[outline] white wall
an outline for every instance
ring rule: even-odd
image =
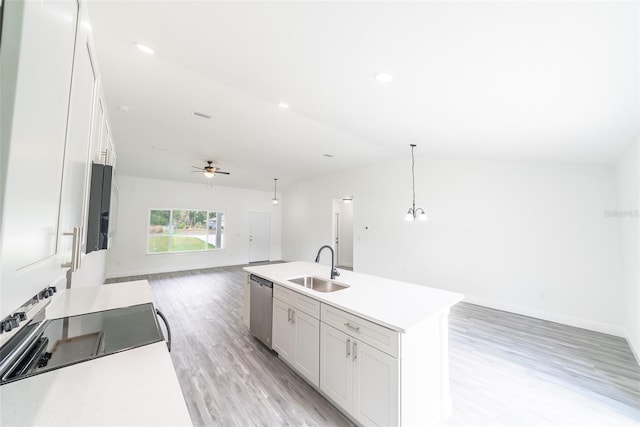
[[[637,139],[623,153],[616,165],[618,192],[618,203],[614,215],[610,215],[610,220],[618,223],[620,229],[623,266],[623,278],[625,289],[624,297],[625,305],[625,319],[624,323],[629,341],[638,361],[640,361],[640,267],[639,236],[640,232],[638,224],[639,220],[638,216],[640,193],[640,175],[639,170],[640,158],[639,143]]]
[[[119,190],[118,229],[107,255],[107,277],[115,277],[242,264],[247,263],[249,251],[248,212],[271,212],[271,260],[278,260],[281,256],[281,206],[271,206],[272,192],[239,189],[214,186],[209,188],[203,184],[197,184],[158,180],[119,175],[118,180]],[[160,254],[146,254],[149,210],[158,208],[177,209],[196,209],[221,211],[225,213],[225,248],[221,250],[199,252]]]
[[[406,223],[403,218],[411,203],[411,184],[410,161],[408,157],[300,183],[286,192],[283,216],[283,259],[311,261],[320,245],[330,243],[332,200],[346,194],[354,194],[354,269],[358,271],[465,293],[467,301],[619,335],[624,335],[619,232],[616,222],[605,218],[604,211],[616,205],[616,180],[614,167],[556,163],[416,158],[416,186],[417,206],[426,209],[430,219],[427,223]]]

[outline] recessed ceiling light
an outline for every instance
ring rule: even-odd
[[[324,154],[321,156],[329,158],[333,158],[335,156],[331,154]]]
[[[155,51],[151,48],[142,44],[136,42],[135,45],[139,50],[143,52],[151,55],[155,54]]]
[[[284,102],[280,102],[279,101],[278,106],[283,109],[288,109],[290,108],[289,104],[288,104]]]
[[[392,82],[393,78],[389,73],[383,72],[379,72],[375,74],[374,77],[377,81],[383,83],[387,83]]]
[[[126,105],[118,105],[117,108],[118,109],[124,112],[128,112],[130,109],[130,107]]]
[[[192,115],[198,117],[209,120],[210,119],[212,118],[212,115],[195,110],[192,113]]]

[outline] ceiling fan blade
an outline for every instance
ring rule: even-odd
[[[192,168],[197,169],[200,171],[204,170],[203,169],[202,167],[191,166]]]
[[[230,175],[230,174],[231,173],[227,172],[217,170],[213,173],[219,174]]]

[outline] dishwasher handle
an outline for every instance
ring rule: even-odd
[[[273,282],[270,281],[261,277],[251,274],[250,277],[250,281],[254,282],[260,286],[265,286],[269,288],[273,288]]]
[[[168,322],[166,318],[162,312],[160,310],[156,309],[156,314],[157,312],[158,317],[160,317],[165,325],[167,332],[167,343],[168,351],[171,352],[171,330]]]

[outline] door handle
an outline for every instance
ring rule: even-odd
[[[351,356],[351,341],[352,340],[348,339],[346,341],[346,356],[347,358]]]

